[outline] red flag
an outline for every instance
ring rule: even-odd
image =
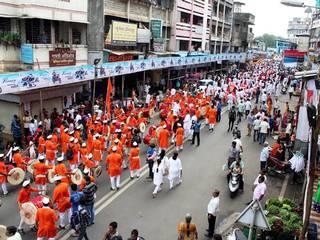
[[[106,112],[108,113],[108,117],[110,116],[111,106],[111,101],[112,87],[111,80],[109,77],[108,82],[107,90],[106,99]]]

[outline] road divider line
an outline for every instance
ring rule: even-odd
[[[288,184],[290,176],[288,173],[285,177],[285,178],[283,182],[281,190],[279,196],[279,200],[282,201],[285,195],[285,194]]]

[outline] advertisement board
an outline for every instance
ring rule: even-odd
[[[134,46],[136,45],[137,37],[137,25],[135,24],[128,23],[116,21],[112,21],[112,45],[125,46]]]
[[[162,20],[160,19],[152,19],[150,23],[151,27],[151,30],[153,39],[162,39]]]
[[[20,59],[22,63],[29,64],[33,64],[33,49],[32,44],[23,44],[21,45],[20,54]]]

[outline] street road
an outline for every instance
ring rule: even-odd
[[[228,123],[227,114],[223,114],[222,120],[216,127],[214,133],[209,133],[207,127],[202,128],[200,147],[192,146],[186,141],[184,151],[179,155],[183,166],[183,183],[170,192],[167,178],[161,191],[155,199],[151,198],[154,184],[145,180],[146,174],[135,180],[128,180],[128,170],[122,176],[122,188],[117,192],[110,192],[109,179],[104,171],[98,182],[97,207],[95,224],[87,229],[91,240],[101,239],[110,221],[118,221],[120,235],[126,240],[130,235],[130,231],[134,228],[139,229],[140,235],[149,240],[170,240],[177,239],[177,224],[184,219],[185,213],[191,213],[198,227],[199,239],[205,239],[204,235],[207,227],[206,209],[211,196],[211,192],[216,188],[221,191],[220,200],[220,214],[217,221],[217,225],[226,217],[234,212],[241,212],[252,198],[252,185],[259,172],[259,157],[262,147],[257,143],[253,143],[252,138],[246,137],[246,121],[240,123],[242,134],[242,142],[244,149],[243,158],[245,162],[244,174],[244,193],[240,194],[234,199],[230,199],[226,179],[226,173],[222,169],[223,164],[226,163],[227,153],[232,141],[232,134],[226,132]],[[0,224],[9,225],[16,225],[20,222],[16,204],[17,190],[3,200],[3,205],[0,209]],[[291,194],[286,191],[287,179],[283,185],[284,177],[268,177],[268,190],[265,199],[274,196]],[[61,240],[71,239],[69,230],[59,234]],[[22,239],[35,239],[35,234],[27,233]],[[270,136],[267,140],[272,144],[273,140]],[[286,101],[286,97],[281,98],[282,102]],[[146,154],[142,154],[142,161]],[[168,155],[172,156],[172,150]]]

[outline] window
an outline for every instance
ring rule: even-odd
[[[240,24],[235,24],[235,30],[236,32],[240,32]]]
[[[0,33],[4,33],[9,32],[11,31],[11,27],[10,18],[8,18],[0,17]]]
[[[72,44],[81,44],[81,33],[82,32],[78,31],[78,29],[73,28],[72,31]]]
[[[51,42],[51,24],[50,20],[30,19],[26,19],[25,22],[26,39],[27,43],[38,44],[50,44]]]

